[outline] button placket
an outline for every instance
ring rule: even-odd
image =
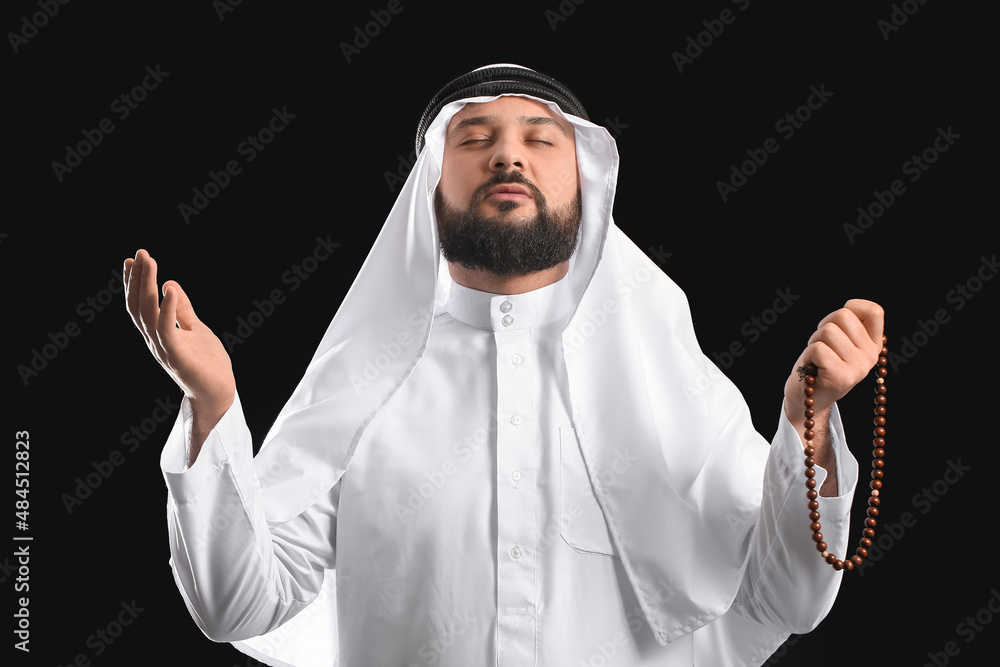
[[[533,420],[532,367],[519,352],[528,349],[531,343],[531,330],[505,328],[518,316],[516,300],[494,302],[492,314],[495,328],[497,383],[497,556],[497,642],[501,645],[534,645],[533,636],[536,629],[533,622],[535,607],[536,576],[537,508],[537,456]],[[499,664],[512,667],[525,664],[518,655],[505,655]]]

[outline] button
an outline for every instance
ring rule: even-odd
[[[502,324],[505,326],[509,326],[514,322],[513,317],[509,315],[505,315],[502,319]]]
[[[512,308],[512,304],[508,301],[503,301],[500,306],[500,310],[505,313],[508,313]]]
[[[523,359],[520,354],[513,354],[511,358],[511,363],[515,365],[518,365],[522,363]]]
[[[518,470],[514,470],[510,475],[512,479],[512,480],[516,482],[521,480],[522,478],[522,473]]]
[[[510,550],[510,554],[513,559],[519,559],[523,554],[523,550],[519,546],[515,546]]]
[[[523,420],[521,416],[516,414],[511,417],[511,423],[516,426],[522,424]]]

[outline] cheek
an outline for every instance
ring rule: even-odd
[[[555,161],[550,167],[546,190],[550,193],[547,198],[551,207],[556,207],[570,202],[576,194],[578,183],[578,172],[575,158]]]
[[[445,159],[442,165],[441,176],[438,187],[447,200],[454,205],[461,205],[468,201],[474,189],[473,180],[470,176],[470,169],[463,165],[460,160],[451,160]]]

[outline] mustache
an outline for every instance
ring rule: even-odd
[[[515,183],[523,186],[528,189],[539,206],[544,206],[545,202],[545,197],[537,187],[528,179],[519,172],[515,170],[504,172],[500,172],[491,177],[485,182],[474,192],[470,202],[472,207],[476,207],[485,199],[490,189],[498,185]]]

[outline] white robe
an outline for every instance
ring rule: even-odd
[[[574,470],[590,480],[588,523],[606,526],[610,554],[616,581],[606,574],[597,606],[636,601],[635,614],[621,607],[630,634],[594,638],[594,657],[613,646],[621,659],[645,633],[674,661],[654,664],[759,665],[792,632],[807,632],[826,615],[835,597],[841,576],[823,562],[809,538],[801,448],[795,429],[782,417],[771,448],[753,429],[743,397],[698,348],[684,294],[612,223],[611,212],[617,175],[617,152],[608,131],[573,116],[563,116],[575,126],[584,210],[581,244],[562,288],[567,323],[548,335],[552,362],[538,368],[564,403],[564,412],[522,415],[523,420],[547,420],[576,445]],[[174,574],[193,616],[207,634],[277,664],[334,665],[338,645],[349,646],[352,658],[366,646],[412,636],[405,630],[441,603],[444,590],[408,578],[382,607],[385,622],[351,626],[351,606],[338,610],[336,601],[356,600],[379,581],[349,576],[337,554],[352,548],[355,563],[363,561],[365,545],[390,528],[357,523],[346,532],[337,517],[337,503],[370,503],[371,498],[339,495],[351,486],[350,466],[357,459],[359,477],[374,455],[379,429],[407,410],[406,389],[434,376],[437,351],[455,331],[434,329],[449,313],[450,280],[438,254],[431,199],[440,171],[443,130],[462,103],[448,104],[426,133],[427,143],[370,254],[295,393],[280,414],[255,461],[237,403],[211,435],[192,469],[177,466],[185,435],[182,414],[163,453]],[[519,589],[504,567],[522,563],[544,533],[515,532],[523,547],[517,558],[503,528],[516,514],[498,515],[504,484],[502,432],[510,423],[499,396],[516,396],[495,358],[494,476],[479,482],[493,485],[492,575],[479,582],[481,595],[494,595],[492,642],[519,635],[517,607],[539,644],[579,644],[574,634],[545,632],[545,598],[537,589],[552,580],[544,571],[534,574],[535,593]],[[833,429],[842,497],[821,500],[823,531],[832,552],[845,553],[847,516],[857,479],[857,465],[845,447],[837,416]],[[463,551],[444,548],[450,534],[438,515],[428,511],[423,532],[400,534],[400,550],[413,555],[413,578],[426,568],[458,572]],[[456,615],[429,622],[454,640],[435,663],[415,649],[413,664],[447,664],[459,654],[453,619],[481,618],[482,613],[460,616],[465,602],[450,603]],[[554,470],[541,468],[555,441],[549,427],[532,444],[536,496]],[[454,408],[432,416],[447,421],[456,410],[482,410],[457,393],[447,399]],[[521,603],[500,607],[498,582],[513,582]],[[417,449],[439,442],[433,428],[414,428]],[[532,561],[541,570],[555,570],[553,548]],[[320,546],[305,546],[299,535],[323,533]],[[449,600],[472,600],[470,590],[450,591]],[[537,500],[534,511],[553,512],[552,504]],[[250,639],[294,616],[287,624],[261,637]],[[351,637],[339,637],[336,628],[352,628]]]

